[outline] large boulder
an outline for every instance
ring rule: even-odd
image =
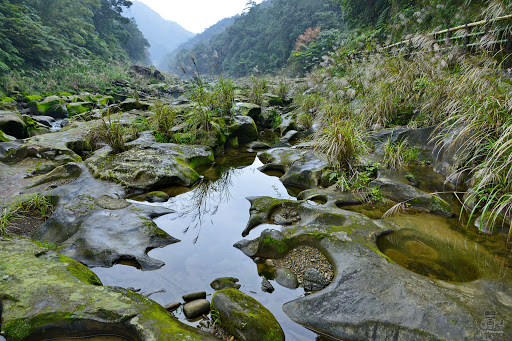
[[[183,324],[176,319],[157,303],[143,296],[122,288],[104,287],[94,273],[75,260],[40,247],[27,240],[0,239],[0,282],[1,332],[9,340],[33,340],[50,339],[56,337],[69,339],[78,338],[86,338],[100,334],[109,334],[133,340],[217,340],[213,336]]]
[[[125,192],[120,185],[94,179],[85,166],[78,165],[82,170],[81,174],[78,179],[48,192],[52,196],[57,198],[58,205],[51,217],[35,232],[32,238],[57,245],[61,253],[89,266],[98,266],[109,267],[119,262],[128,262],[145,270],[155,269],[165,265],[162,261],[147,256],[147,250],[168,245],[179,241],[156,226],[152,219],[171,212],[170,210],[141,204],[130,203],[123,199]]]
[[[199,174],[193,169],[200,165],[214,162],[213,151],[207,146],[182,145],[167,143],[156,143],[150,131],[141,135],[139,139],[127,144],[128,150],[115,155],[108,146],[96,152],[93,156],[86,160],[86,163],[96,177],[113,180],[131,188],[140,189],[151,189],[173,185],[190,186],[199,180]]]
[[[28,103],[29,109],[33,115],[37,115],[50,116],[54,118],[65,118],[68,116],[64,101],[61,97],[55,96],[50,96],[41,101],[32,101]]]
[[[253,298],[243,293],[236,289],[224,289],[217,292],[212,299],[212,309],[214,309],[219,313],[221,324],[228,332],[240,340],[251,341],[280,341],[285,339],[284,333],[277,321],[270,311]]]
[[[228,126],[229,136],[232,138],[237,138],[240,144],[245,144],[254,141],[258,139],[258,133],[256,125],[251,117],[247,116],[240,116],[233,116]]]
[[[28,138],[29,136],[26,125],[21,116],[21,115],[15,112],[4,111],[0,111],[0,131],[6,134],[14,137],[18,139]]]
[[[335,278],[331,284],[317,292],[284,304],[283,311],[294,321],[310,329],[338,339],[389,340],[488,340],[491,332],[494,340],[506,340],[512,331],[512,281],[508,275],[503,276],[504,261],[493,256],[494,251],[471,240],[479,240],[478,235],[467,237],[468,231],[461,232],[450,228],[454,222],[445,217],[422,213],[412,216],[398,216],[381,220],[372,220],[361,214],[337,208],[334,200],[328,200],[326,204],[313,206],[306,202],[261,197],[251,199],[251,226],[268,223],[262,217],[270,217],[277,206],[285,204],[295,209],[302,219],[295,224],[281,227],[281,232],[285,237],[281,242],[290,245],[312,245],[324,251],[336,270]],[[418,264],[408,259],[400,249],[384,249],[379,242],[385,237],[417,255]],[[466,279],[451,280],[452,271],[473,273]],[[246,241],[242,244],[260,244],[262,237],[252,241]],[[401,245],[400,233],[407,237]],[[308,276],[309,281],[316,282],[315,276]],[[439,273],[448,277],[436,277]],[[398,264],[405,262],[407,268]]]
[[[295,148],[285,148],[275,148],[258,154],[259,159],[265,164],[258,169],[264,172],[274,170],[281,171],[285,173],[280,179],[284,185],[293,186],[304,189],[315,188],[321,184],[322,175],[328,167],[328,163],[317,155],[314,151]]]

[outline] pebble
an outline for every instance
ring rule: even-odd
[[[275,267],[288,269],[294,272],[297,276],[298,282],[302,284],[304,281],[304,272],[308,269],[316,269],[330,284],[334,277],[334,272],[331,265],[325,256],[321,253],[319,249],[308,246],[300,246],[293,249],[282,259],[273,259],[272,262]]]
[[[183,300],[186,302],[201,299],[206,299],[206,292],[204,291],[200,292],[196,292],[183,295]]]
[[[170,311],[174,311],[180,307],[181,305],[181,303],[179,302],[172,302],[174,303],[170,303],[163,307],[167,310]]]
[[[194,319],[210,312],[210,303],[208,300],[204,299],[200,299],[192,301],[191,301],[183,305],[183,311],[187,319]]]
[[[275,289],[269,281],[265,278],[262,279],[261,290],[264,292],[272,293]]]
[[[275,277],[276,282],[282,286],[290,289],[294,289],[298,287],[299,283],[297,277],[295,273],[289,269],[285,268],[278,268],[276,271],[276,279]]]

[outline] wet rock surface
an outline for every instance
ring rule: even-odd
[[[172,212],[162,208],[129,203],[121,199],[126,194],[120,185],[94,179],[85,166],[81,165],[82,173],[78,179],[70,183],[50,191],[49,194],[58,198],[58,205],[54,213],[34,235],[33,238],[46,242],[56,244],[60,252],[89,266],[111,266],[118,262],[123,261],[131,262],[143,269],[157,269],[164,263],[150,257],[145,253],[148,249],[165,246],[179,241],[158,228],[151,219]]]
[[[496,311],[497,320],[504,321],[503,334],[492,334],[496,340],[505,340],[512,329],[512,303],[512,287],[508,276],[503,276],[501,263],[477,244],[467,245],[467,241],[461,242],[461,250],[455,251],[448,247],[448,255],[459,252],[464,259],[487,265],[484,273],[482,266],[477,280],[456,283],[427,277],[413,272],[392,261],[377,248],[376,237],[387,231],[399,231],[414,227],[414,219],[427,220],[427,218],[399,217],[382,220],[373,220],[363,215],[338,208],[332,200],[327,204],[312,206],[305,202],[296,202],[266,197],[252,197],[251,216],[248,227],[266,223],[269,216],[276,206],[285,204],[295,208],[303,219],[299,224],[280,227],[283,238],[279,238],[277,243],[271,243],[275,250],[290,250],[299,245],[314,246],[326,252],[336,272],[332,283],[320,291],[284,304],[283,309],[292,320],[314,330],[342,339],[364,339],[383,340],[387,339],[410,340],[426,339],[439,340],[445,339],[456,340],[488,340],[488,334],[480,326],[485,317],[483,313],[487,308]],[[236,243],[249,254],[264,257],[258,253],[263,237],[254,240]],[[306,279],[317,282],[317,274],[308,272]],[[433,235],[439,231],[425,223],[425,228]],[[432,226],[437,226],[435,219],[443,219],[432,215]],[[441,242],[445,237],[441,234],[435,236]]]
[[[275,281],[280,285],[287,288],[292,289],[296,289],[299,285],[299,281],[298,283],[297,277],[294,272],[288,269],[284,268],[278,268],[275,272]]]
[[[102,286],[95,274],[81,264],[69,258],[37,246],[28,240],[18,239],[1,239],[0,255],[0,301],[2,309],[1,330],[8,339],[46,339],[58,335],[62,337],[85,337],[100,334],[112,334],[135,340],[215,340],[215,337],[183,324],[170,315],[164,308],[147,298],[126,289]]]
[[[230,288],[238,289],[242,286],[236,282],[240,281],[239,280],[239,279],[232,277],[222,277],[216,279],[210,283],[210,285],[213,289],[218,291],[219,290]]]

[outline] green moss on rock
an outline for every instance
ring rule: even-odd
[[[212,308],[219,312],[221,323],[224,328],[238,339],[249,341],[279,341],[285,339],[284,333],[281,327],[271,312],[255,299],[234,288],[219,290],[212,298]]]

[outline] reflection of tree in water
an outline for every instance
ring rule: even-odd
[[[230,192],[234,178],[241,173],[241,169],[228,168],[220,172],[218,179],[214,180],[205,178],[190,192],[174,198],[173,202],[176,206],[175,208],[177,212],[172,220],[178,219],[186,221],[189,220],[188,225],[182,233],[186,233],[191,229],[197,229],[197,236],[193,239],[194,244],[197,242],[205,219],[210,218],[210,223],[213,224],[213,217],[218,211],[220,205],[230,200],[232,196]]]

